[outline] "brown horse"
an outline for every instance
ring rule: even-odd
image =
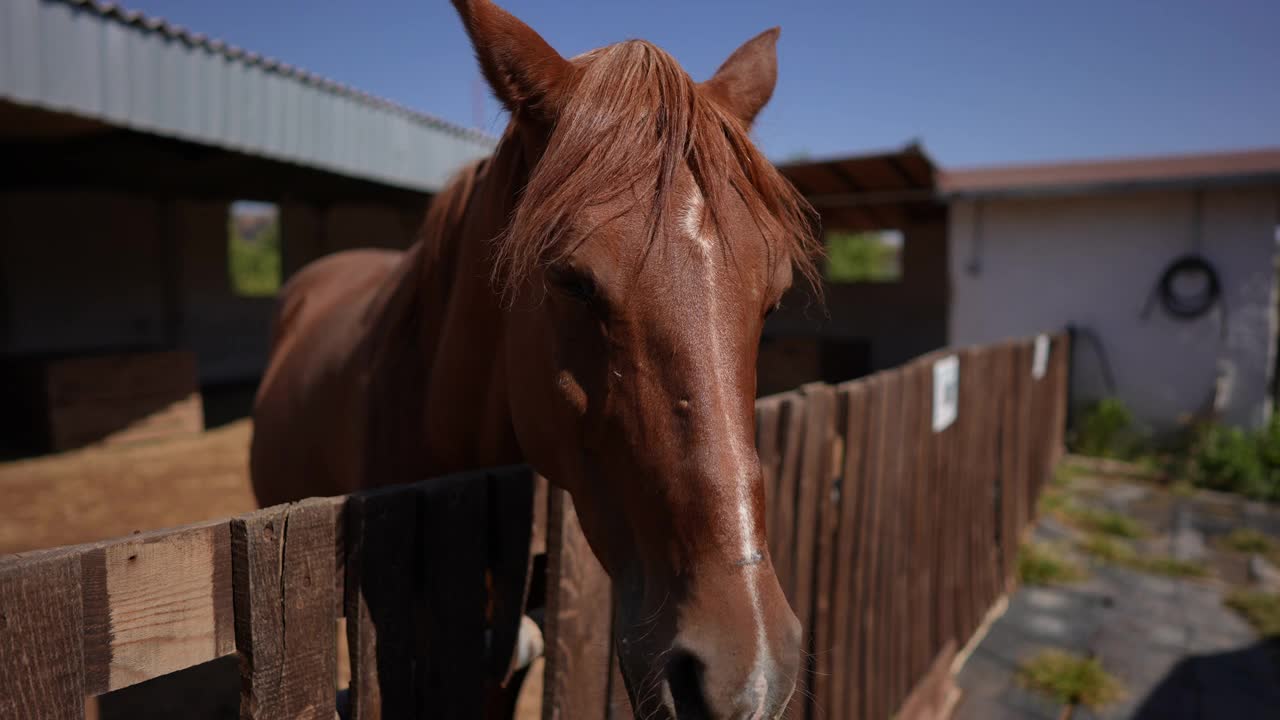
[[[431,204],[419,241],[405,253],[359,251],[326,257],[300,272],[283,290],[270,362],[256,402],[251,468],[255,489],[262,504],[408,481],[475,467],[527,462],[572,495],[586,536],[615,585],[615,643],[632,703],[643,717],[769,718],[780,715],[794,689],[800,661],[800,629],[775,577],[765,538],[762,478],[752,441],[757,352],[763,321],[792,281],[793,267],[811,276],[817,251],[810,207],[751,144],[747,129],[772,93],[776,77],[775,29],[738,48],[710,80],[695,84],[671,57],[645,41],[626,41],[566,61],[533,30],[487,0],[455,0],[485,76],[512,118],[493,156],[463,171]]]

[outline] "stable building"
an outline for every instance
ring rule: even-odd
[[[937,168],[920,146],[911,143],[903,148],[848,157],[782,164],[780,170],[820,213],[821,229],[831,257],[824,270],[821,304],[797,278],[796,287],[766,323],[761,349],[759,391],[761,395],[786,390],[808,381],[838,382],[899,365],[947,343],[948,281],[948,208],[935,191]]]
[[[265,363],[274,290],[293,270],[326,253],[359,246],[404,247],[411,243],[430,198],[457,168],[490,152],[496,140],[159,20],[90,0],[10,0],[0,4],[0,313],[0,387],[6,391],[6,439],[27,428],[54,435],[59,416],[72,425],[73,445],[152,415],[180,393],[255,382]],[[129,358],[146,359],[143,365],[131,370]],[[75,380],[88,372],[96,381]],[[66,365],[95,358],[104,362]]]
[[[763,394],[812,380],[838,381],[900,364],[913,356],[942,347],[981,344],[1067,328],[1073,329],[1071,405],[1078,412],[1107,396],[1122,399],[1145,430],[1161,434],[1207,418],[1253,428],[1269,419],[1276,392],[1277,326],[1277,245],[1280,241],[1280,149],[974,169],[939,169],[917,145],[899,151],[780,166],[819,212],[830,257],[824,278],[825,309],[798,291],[766,325],[760,381]]]
[[[1275,394],[1277,325],[1277,244],[1280,240],[1280,149],[944,171],[939,177],[939,190],[950,206],[949,233],[951,294],[948,335],[951,344],[979,343],[1056,328],[1074,327],[1072,401],[1077,410],[1107,395],[1122,399],[1146,430],[1163,433],[1209,418],[1244,427],[1257,427],[1269,419]]]

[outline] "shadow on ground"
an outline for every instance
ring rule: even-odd
[[[1133,716],[1134,720],[1272,720],[1280,714],[1280,673],[1277,669],[1276,656],[1280,649],[1280,643],[1263,641],[1239,650],[1189,657],[1177,663],[1173,669],[1138,705]]]

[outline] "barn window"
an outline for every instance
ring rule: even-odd
[[[902,231],[892,230],[858,231],[859,232],[833,230],[826,233],[828,256],[825,272],[826,279],[831,283],[899,282],[903,275],[902,253],[904,241]]]
[[[231,202],[228,218],[228,266],[231,289],[237,296],[260,297],[274,295],[280,287],[282,270],[280,221],[278,208],[275,204],[249,201]]]

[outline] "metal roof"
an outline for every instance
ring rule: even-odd
[[[822,215],[824,227],[887,227],[899,224],[915,209],[931,208],[939,203],[935,185],[936,166],[919,145],[913,143],[898,149],[832,159],[796,162],[780,165],[779,169]]]
[[[1259,183],[1280,183],[1280,147],[1246,151],[1162,156],[1032,165],[1019,165],[947,170],[939,172],[939,188],[946,196],[1008,196],[1095,192],[1111,192],[1129,189]]]
[[[5,0],[0,3],[0,99],[96,119],[117,126],[266,157],[420,191],[437,192],[457,167],[491,152],[494,138],[361,92],[307,72],[147,16],[94,0]]]

